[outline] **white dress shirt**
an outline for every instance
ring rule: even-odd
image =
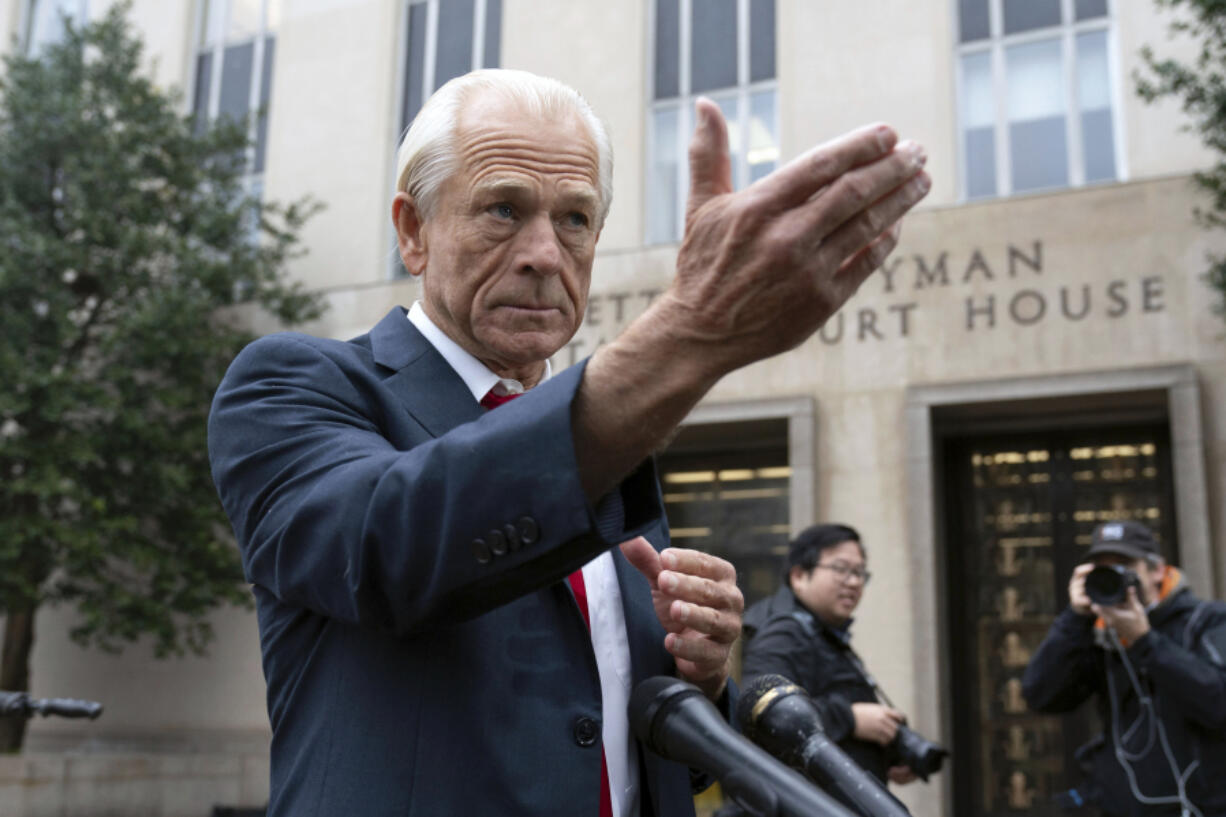
[[[638,757],[636,744],[630,736],[627,710],[631,684],[630,656],[620,589],[611,552],[605,551],[582,567],[591,627],[591,639],[600,678],[602,695],[602,738],[609,778],[613,817],[639,817]],[[498,376],[448,336],[430,320],[419,302],[415,302],[408,313],[408,318],[460,377],[478,402],[492,389],[501,394],[521,394],[526,390],[520,381]],[[542,383],[552,375],[550,363],[546,360]]]

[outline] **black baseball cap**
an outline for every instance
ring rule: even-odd
[[[1092,544],[1087,556],[1091,557],[1103,554],[1115,554],[1134,559],[1141,559],[1154,556],[1160,556],[1159,546],[1153,533],[1146,525],[1130,520],[1107,521],[1097,526],[1092,535]]]

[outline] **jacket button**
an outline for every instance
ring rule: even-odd
[[[493,555],[498,556],[504,555],[507,551],[507,539],[501,531],[494,529],[487,533],[486,538],[489,548]]]
[[[489,547],[485,541],[481,539],[475,539],[472,543],[472,548],[473,554],[479,564],[485,564],[491,561],[492,555]]]
[[[586,747],[594,745],[600,737],[600,727],[598,722],[591,718],[585,716],[577,719],[574,724],[573,733],[576,743],[581,746]]]
[[[535,543],[539,540],[540,532],[538,524],[532,517],[524,516],[519,519],[516,524],[520,539],[523,545],[531,545]]]
[[[520,535],[518,530],[515,525],[507,524],[502,528],[508,544],[508,550],[512,552],[519,551],[521,544]]]

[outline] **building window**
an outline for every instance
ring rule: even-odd
[[[405,42],[399,106],[400,112],[397,145],[426,100],[435,91],[449,80],[473,70],[500,67],[502,0],[409,0],[405,17]],[[390,275],[394,280],[408,276],[398,253],[396,239],[393,232],[390,250]]]
[[[728,559],[737,569],[738,581],[747,605],[774,592],[778,586],[790,536],[790,480],[788,418],[776,418],[684,426],[666,451],[658,456],[658,466],[671,539],[675,546],[696,549]]]
[[[502,0],[410,0],[406,16],[406,42],[401,101],[400,134],[404,133],[428,96],[451,79],[479,68],[499,68]]]
[[[719,105],[728,123],[734,187],[741,188],[770,173],[779,163],[774,0],[656,0],[654,10],[653,88],[649,123],[646,242],[667,243],[681,239],[688,186],[687,144],[693,128],[693,103],[698,96],[706,95]]]
[[[89,0],[30,0],[24,6],[24,21],[22,29],[26,55],[35,55],[44,47],[62,40],[65,32],[64,25],[66,19],[76,25],[82,25],[89,20]]]
[[[198,29],[200,33],[197,50],[193,99],[193,111],[199,128],[205,127],[208,122],[222,118],[240,120],[249,117],[252,146],[249,150],[250,186],[257,197],[261,189],[267,146],[267,120],[271,104],[272,75],[275,56],[275,33],[280,21],[280,0],[205,0],[199,8]]]
[[[962,158],[962,195],[969,200],[1110,181],[1119,178],[1118,130],[1114,121],[1112,21],[1109,0],[958,0],[958,40],[960,143]]]

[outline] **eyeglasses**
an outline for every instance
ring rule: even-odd
[[[871,578],[871,573],[863,567],[853,567],[844,563],[838,562],[830,564],[817,564],[814,568],[824,568],[833,571],[838,577],[841,582],[846,583],[850,578],[854,577],[859,580],[862,584],[867,584]]]

